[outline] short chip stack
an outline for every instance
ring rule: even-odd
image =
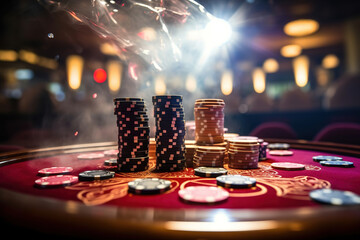
[[[149,144],[150,138],[149,133],[150,131],[148,121],[147,111],[144,99],[140,98],[114,98],[114,105],[115,103],[114,113],[117,117],[118,135],[118,150],[119,150],[117,162],[117,170],[123,172],[132,172],[143,171],[148,169],[149,158],[148,154],[149,150]]]
[[[226,149],[225,147],[205,146],[197,146],[193,159],[193,166],[194,168],[199,167],[223,167],[225,155],[226,155]]]
[[[259,143],[257,137],[237,137],[239,138],[230,139],[229,141],[228,156],[229,160],[228,165],[230,168],[245,169],[254,169],[258,167],[259,153]]]
[[[159,96],[153,96],[152,100],[154,107],[154,113],[156,128],[155,138],[156,142],[156,170],[166,172],[183,170],[185,167],[185,124],[184,111],[182,103],[182,96],[176,95],[161,95]]]
[[[263,139],[258,139],[259,145],[259,161],[263,161],[267,159],[267,148],[268,144],[266,141],[265,143]]]
[[[207,144],[220,143],[224,142],[224,112],[225,102],[221,99],[198,99],[195,103],[194,111],[195,123],[195,139],[197,144],[200,145]]]

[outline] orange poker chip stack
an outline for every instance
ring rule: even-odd
[[[257,137],[239,137],[237,138],[233,138],[228,140],[229,144],[228,149],[228,165],[230,168],[245,169],[253,169],[258,167],[259,153],[259,143]]]
[[[226,154],[226,148],[224,147],[208,146],[197,146],[193,157],[193,166],[194,168],[199,167],[223,167],[224,161]]]
[[[224,100],[220,99],[198,99],[195,103],[194,111],[195,123],[195,140],[197,145],[220,143],[224,142],[224,110],[225,104]]]

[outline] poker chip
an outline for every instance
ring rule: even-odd
[[[116,157],[119,152],[119,150],[113,149],[111,150],[107,150],[103,152],[105,156]]]
[[[268,144],[268,149],[273,150],[288,150],[290,147],[290,145],[286,143],[270,143],[272,144]]]
[[[226,148],[224,147],[212,146],[197,146],[193,157],[193,167],[223,167],[224,161],[226,154]]]
[[[36,186],[41,187],[45,187],[43,188],[50,187],[55,187],[66,186],[74,184],[78,182],[78,178],[77,176],[69,175],[55,175],[53,176],[49,176],[40,178],[36,180],[35,181]]]
[[[273,150],[269,151],[269,154],[275,156],[289,156],[293,155],[293,152],[288,150]]]
[[[88,154],[81,154],[76,157],[80,160],[89,160],[103,158],[105,155],[102,153],[90,153]]]
[[[182,200],[194,203],[215,203],[224,201],[229,197],[229,193],[225,190],[217,187],[201,186],[191,186],[180,190],[178,193],[179,196]]]
[[[355,205],[360,204],[360,196],[354,193],[349,191],[344,191],[331,189],[323,188],[325,189],[320,189],[314,190],[309,193],[310,198],[315,201],[321,203],[325,204],[338,205]]]
[[[73,171],[73,168],[71,167],[52,167],[48,168],[44,168],[38,171],[38,174],[43,175],[58,175],[67,174]]]
[[[79,176],[79,180],[81,181],[85,181],[102,180],[112,178],[115,176],[115,172],[111,171],[103,170],[88,170],[90,171],[85,171],[80,173]]]
[[[217,177],[222,175],[227,174],[228,171],[224,168],[210,167],[199,167],[194,169],[194,174],[201,177]]]
[[[228,140],[228,165],[230,168],[243,169],[253,169],[258,168],[259,154],[260,145],[257,137],[247,136],[242,136],[234,138]]]
[[[222,175],[224,176],[219,176],[216,178],[217,182],[217,185],[220,186],[227,188],[250,188],[256,186],[256,179],[254,178],[249,177],[240,175]]]
[[[224,142],[224,110],[225,104],[224,100],[220,99],[196,99],[194,108],[195,128],[195,140],[198,145],[209,144],[220,143]]]
[[[117,166],[117,159],[108,159],[104,161],[104,165],[109,166]]]
[[[267,159],[267,148],[268,144],[267,142],[258,142],[260,143],[259,150],[259,161],[263,161]],[[258,140],[260,141],[260,139]]]
[[[148,169],[148,156],[150,139],[149,132],[150,134],[149,119],[147,112],[146,105],[143,98],[134,98],[115,98],[114,101],[115,106],[114,113],[117,117],[118,135],[118,153],[116,154],[117,158],[117,170],[121,172],[131,172],[144,171]],[[108,156],[114,156],[116,149]]]
[[[320,161],[320,164],[324,166],[337,167],[354,167],[354,166],[353,162],[347,161]]]
[[[317,162],[324,161],[342,161],[343,159],[342,157],[332,156],[325,156],[319,155],[321,156],[313,156],[313,161]]]
[[[182,103],[182,96],[178,95],[160,95],[158,96],[152,96],[152,100],[154,108],[154,113],[156,130],[155,134],[156,148],[156,165],[155,169],[162,172],[177,171],[184,170],[186,162],[185,151],[185,118],[184,109]]]
[[[157,178],[144,178],[140,179],[140,178],[132,181],[128,183],[128,192],[138,194],[157,194],[162,193],[170,189],[171,185],[171,181]]]
[[[270,165],[274,168],[284,170],[303,170],[305,169],[305,165],[296,163],[286,162],[276,162],[278,163],[273,163]]]

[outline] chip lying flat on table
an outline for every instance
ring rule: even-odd
[[[225,200],[229,197],[229,193],[225,190],[217,187],[199,186],[191,186],[183,189],[178,192],[180,198],[186,201],[198,203],[213,203],[220,202]]]
[[[222,175],[227,174],[228,171],[224,168],[210,167],[199,167],[194,169],[194,174],[201,177],[217,177]]]
[[[52,187],[67,186],[78,182],[78,178],[77,176],[69,175],[55,175],[53,176],[43,177],[39,179],[36,180],[35,183],[37,186],[44,187]]]
[[[115,172],[104,170],[88,170],[90,171],[85,171],[79,174],[79,180],[84,181],[102,180],[112,178],[115,176]]]
[[[309,195],[312,200],[322,203],[334,205],[351,205],[360,204],[360,196],[352,192],[348,191],[343,191],[331,189],[319,189],[311,191]]]
[[[44,168],[38,171],[39,174],[42,175],[56,175],[67,174],[73,171],[73,168],[71,167],[52,167],[48,168]]]
[[[227,188],[250,188],[256,186],[256,179],[254,178],[249,177],[240,175],[224,175],[216,178],[217,182],[217,185]]]
[[[170,189],[171,185],[171,181],[157,178],[144,178],[142,179],[135,179],[135,180],[128,183],[128,191],[132,193],[139,194],[155,194],[162,193]]]

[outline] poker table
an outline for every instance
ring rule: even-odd
[[[267,160],[260,161],[257,169],[245,170],[228,168],[228,174],[239,174],[256,178],[257,182],[256,186],[248,189],[227,189],[231,195],[226,201],[212,204],[195,204],[182,201],[178,195],[178,191],[188,186],[216,186],[216,178],[206,178],[195,176],[193,168],[188,167],[184,171],[159,173],[152,170],[155,164],[154,152],[150,151],[150,167],[147,171],[131,173],[117,172],[112,179],[80,182],[69,186],[53,188],[38,188],[34,186],[34,181],[39,178],[38,169],[55,166],[70,166],[74,169],[71,174],[76,175],[87,170],[112,168],[104,165],[104,160],[113,157],[107,157],[89,160],[81,160],[76,157],[84,153],[102,153],[107,150],[117,149],[117,143],[109,142],[74,145],[12,152],[0,155],[0,216],[2,223],[2,235],[7,232],[14,236],[24,234],[38,238],[61,238],[92,239],[96,238],[149,239],[266,239],[302,239],[306,237],[351,239],[360,236],[360,205],[348,206],[336,206],[323,204],[310,200],[309,191],[320,188],[332,188],[340,190],[348,190],[360,195],[360,150],[359,146],[301,141],[286,141],[278,139],[264,139],[269,142],[289,142],[293,156],[275,156],[267,155]],[[161,194],[143,195],[128,193],[128,182],[135,179],[150,177],[166,179],[172,182],[171,189]],[[325,167],[311,159],[317,155],[326,155],[341,156],[344,160],[354,162],[355,168]],[[293,171],[274,169],[270,165],[274,162],[291,162],[305,164],[305,170]]]

